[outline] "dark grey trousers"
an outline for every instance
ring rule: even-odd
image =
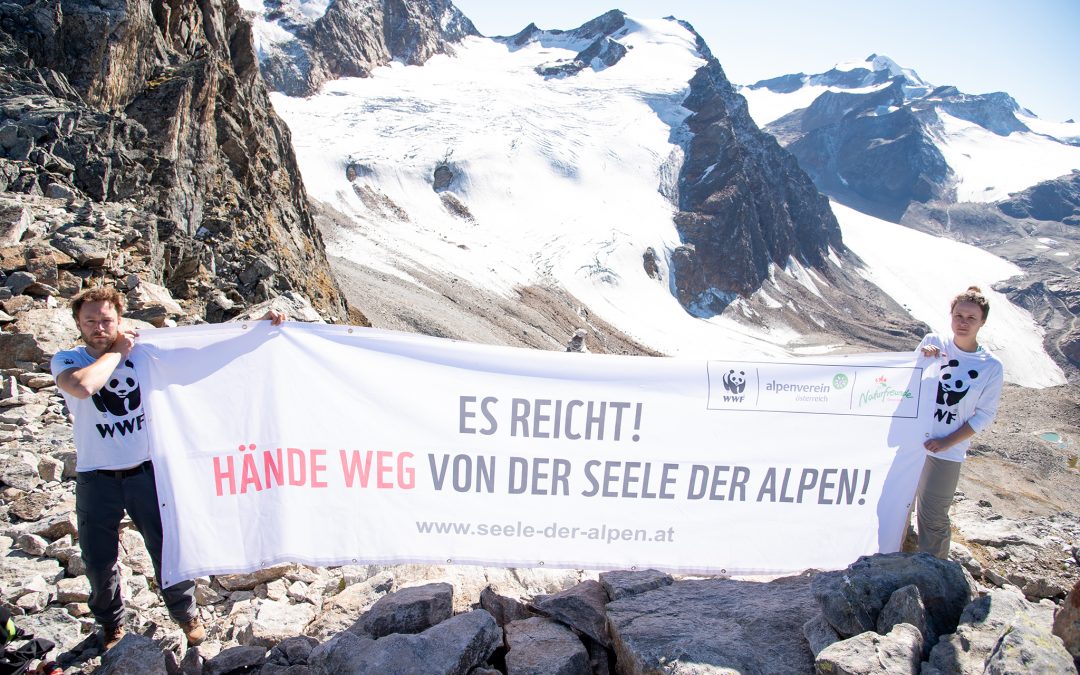
[[[121,578],[117,563],[119,542],[119,528],[125,510],[142,536],[153,563],[157,583],[160,588],[160,564],[162,548],[162,527],[152,464],[146,462],[144,470],[122,477],[91,471],[77,473],[76,498],[77,524],[82,554],[91,588],[89,606],[99,624],[110,627],[120,624],[124,615],[120,588]],[[186,622],[198,612],[194,602],[194,581],[185,580],[162,590],[163,599],[170,614],[177,621]]]

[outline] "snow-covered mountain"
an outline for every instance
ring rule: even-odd
[[[307,189],[324,207],[324,234],[356,303],[376,324],[468,339],[558,348],[581,326],[591,331],[600,350],[746,358],[850,350],[910,348],[926,324],[941,326],[951,294],[973,282],[989,286],[1016,273],[1016,268],[961,244],[955,251],[968,275],[952,284],[900,285],[901,272],[887,279],[846,245],[848,221],[865,224],[861,214],[835,216],[791,157],[757,128],[702,39],[683,21],[632,18],[615,11],[571,31],[528,29],[508,38],[465,37],[447,54],[434,55],[418,67],[391,61],[362,77],[329,81],[307,99],[274,94],[275,109],[288,122]],[[1014,321],[987,334],[1008,360],[1025,366],[1010,369],[1010,378],[1036,387],[1060,383],[1063,375],[1042,349],[1040,329],[1019,311]],[[928,246],[932,237],[881,223],[882,231],[867,238],[886,255],[902,259],[912,246]]]
[[[1005,93],[968,95],[951,86],[931,86],[910,69],[902,68],[886,56],[872,55],[863,62],[841,64],[821,75],[783,75],[741,88],[756,122],[774,135],[794,155],[823,191],[856,204],[864,204],[898,221],[911,201],[996,202],[1042,181],[1058,178],[1080,167],[1080,124],[1044,122]]]

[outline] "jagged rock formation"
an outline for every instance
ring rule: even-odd
[[[557,77],[573,75],[589,67],[598,70],[612,66],[619,62],[627,53],[626,47],[616,41],[617,34],[625,27],[626,14],[620,10],[612,10],[572,30],[561,30],[555,29],[542,31],[533,22],[518,33],[504,40],[511,48],[519,48],[529,43],[549,37],[578,41],[590,41],[589,46],[582,50],[575,57],[538,65],[535,72],[546,77]]]
[[[28,229],[8,243],[57,249],[57,265],[84,283],[91,278],[124,278],[131,273],[167,287],[175,298],[194,304],[204,319],[219,320],[238,313],[246,304],[289,291],[301,292],[329,319],[344,321],[350,316],[326,262],[321,239],[308,211],[306,191],[299,179],[288,130],[272,111],[255,59],[251,29],[233,0],[194,4],[133,1],[91,5],[21,1],[0,6],[0,50],[4,66],[0,74],[0,177],[8,208],[23,213],[16,220],[29,221]],[[6,258],[5,273],[27,268],[14,256]]]
[[[262,72],[270,88],[292,96],[306,96],[314,92],[327,80],[339,77],[366,77],[373,68],[398,60],[410,65],[422,64],[435,54],[453,54],[453,44],[468,36],[479,35],[472,23],[448,0],[340,0],[330,3],[322,17],[312,20],[299,11],[297,0],[268,0],[262,19],[293,37],[283,41],[262,40],[258,46]]]

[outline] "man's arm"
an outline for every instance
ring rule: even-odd
[[[73,368],[64,371],[55,379],[59,388],[78,399],[86,399],[96,393],[104,386],[115,369],[128,355],[134,345],[134,331],[122,331],[110,349],[97,358],[95,362],[82,368]]]

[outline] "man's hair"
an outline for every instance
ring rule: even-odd
[[[125,308],[125,297],[113,286],[101,286],[83,291],[74,298],[71,303],[71,308],[74,319],[78,322],[80,309],[87,303],[107,302],[113,305],[116,310],[118,317],[122,316]]]
[[[988,317],[990,307],[988,301],[978,286],[971,286],[965,291],[957,295],[952,301],[950,308],[950,312],[959,304],[963,302],[969,302],[978,306],[982,311],[984,322]]]

